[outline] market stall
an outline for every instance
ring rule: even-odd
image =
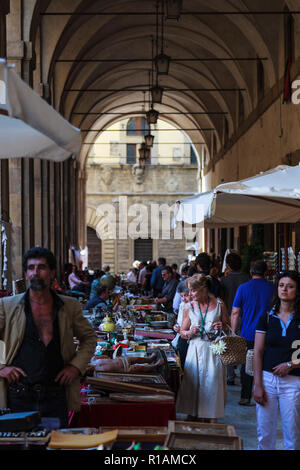
[[[95,354],[91,361],[89,370],[82,386],[82,400],[81,409],[75,425],[93,427],[114,425],[121,426],[167,426],[168,421],[175,418],[176,414],[175,409],[176,394],[179,387],[181,371],[179,360],[171,344],[175,334],[172,328],[173,324],[170,314],[157,310],[153,300],[123,285],[122,289],[118,286],[114,289],[108,304],[111,310],[118,296],[120,302],[119,307],[113,314],[103,307],[85,310],[83,302],[83,313],[90,322],[97,333],[98,339]]]

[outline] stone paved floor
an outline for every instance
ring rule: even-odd
[[[244,450],[257,450],[256,422],[256,406],[248,407],[239,405],[238,402],[240,399],[240,385],[227,386],[227,398],[225,412],[225,416],[220,422],[233,425],[235,427],[237,435],[242,438]],[[278,419],[278,430],[277,449],[282,451],[283,447],[280,416]]]
[[[239,379],[235,378],[236,385],[231,386],[227,386],[227,396],[225,412],[225,418],[217,420],[220,423],[224,423],[232,425],[235,427],[237,435],[243,439],[243,450],[257,450],[256,421],[256,406],[248,407],[239,405],[238,402],[240,399],[240,388]],[[281,427],[280,416],[278,418],[277,450],[283,450],[283,445]],[[177,419],[184,419],[184,415],[178,415]]]

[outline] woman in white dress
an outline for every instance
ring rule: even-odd
[[[197,274],[185,280],[190,290],[190,296],[192,300],[184,310],[180,333],[182,337],[189,340],[189,344],[183,378],[179,391],[176,406],[177,412],[189,415],[193,419],[215,422],[224,415],[226,396],[226,370],[219,357],[213,354],[209,335],[217,331],[226,331],[229,320],[227,310],[223,302],[215,297],[210,293],[210,281],[209,276]]]

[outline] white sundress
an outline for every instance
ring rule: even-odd
[[[176,405],[176,412],[191,415],[200,418],[219,418],[224,417],[224,413],[226,397],[226,369],[218,356],[214,355],[210,347],[211,343],[205,334],[203,340],[200,336],[196,336],[190,339],[186,359],[183,379],[178,394]],[[220,321],[221,313],[221,301],[217,298],[217,305],[215,309],[207,312],[205,323],[205,331],[211,331],[214,321]],[[191,321],[191,326],[198,326],[201,322],[201,318],[199,308],[197,302],[191,302],[193,307],[190,307],[189,314]]]

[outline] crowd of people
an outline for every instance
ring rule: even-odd
[[[280,410],[285,450],[300,449],[300,361],[296,353],[300,343],[300,277],[297,271],[288,271],[278,274],[275,283],[266,280],[267,264],[261,259],[252,261],[249,273],[242,272],[242,257],[236,252],[232,251],[226,256],[224,273],[222,272],[220,260],[216,260],[206,253],[200,253],[192,263],[185,259],[178,270],[177,264],[167,267],[165,258],[158,258],[156,266],[150,268],[152,272],[148,285],[157,305],[161,308],[176,315],[174,330],[176,334],[172,344],[178,351],[183,371],[183,376],[176,403],[177,412],[188,415],[188,419],[206,422],[215,422],[224,416],[226,400],[226,383],[231,386],[236,384],[238,372],[240,376],[240,395],[239,406],[256,406],[258,449],[271,450],[276,448],[277,415]],[[247,350],[254,350],[254,377],[246,373],[245,365],[224,367],[221,361],[212,351],[209,344],[222,332],[230,334],[238,334],[246,340]],[[140,269],[137,269],[137,283],[145,269],[146,263],[141,263]]]
[[[137,286],[141,293],[152,298],[158,308],[173,316],[175,337],[171,344],[178,351],[183,375],[176,401],[176,412],[187,415],[189,420],[213,423],[224,417],[227,385],[234,386],[239,373],[241,388],[239,406],[256,406],[258,448],[266,450],[276,449],[277,412],[280,411],[285,449],[300,449],[300,361],[298,351],[300,343],[300,277],[296,271],[288,271],[278,274],[275,284],[265,279],[267,264],[261,259],[252,261],[249,273],[242,272],[242,258],[237,252],[231,251],[227,256],[222,270],[220,260],[213,258],[206,253],[200,253],[191,263],[187,258],[179,267],[174,263],[168,265],[165,258],[159,257],[157,262],[142,261],[134,266],[125,277],[129,285]],[[0,408],[8,406],[17,411],[38,407],[43,416],[58,418],[63,425],[67,424],[68,410],[78,410],[80,405],[79,381],[95,349],[96,337],[94,330],[81,313],[81,304],[71,296],[84,296],[87,301],[85,308],[108,307],[114,279],[107,264],[91,276],[88,270],[80,270],[72,264],[66,266],[63,287],[57,285],[55,256],[46,249],[37,246],[24,255],[23,264],[28,286],[27,293],[0,299],[0,340],[6,343],[6,358],[0,365]],[[246,373],[245,364],[238,367],[224,366],[210,344],[221,334],[239,334],[245,339],[248,350],[254,350],[254,377]],[[74,336],[80,340],[80,348],[76,351],[73,341]],[[119,307],[121,296],[117,300],[111,309],[112,313]]]

